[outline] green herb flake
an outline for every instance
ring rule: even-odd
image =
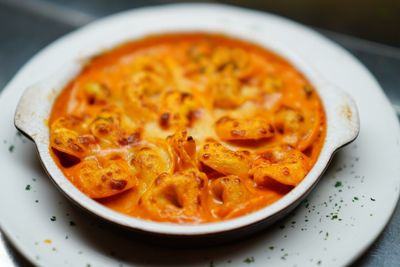
[[[337,187],[341,187],[342,186],[342,182],[341,181],[337,181],[335,184],[336,189]]]
[[[324,240],[327,240],[329,236],[329,234],[330,233],[326,232]]]
[[[29,183],[27,186],[26,184],[25,190],[29,191],[31,189],[31,185]]]
[[[371,201],[375,201],[377,200],[371,197],[370,199]]]
[[[12,145],[11,146],[10,145],[8,149],[11,154],[14,150],[16,148],[14,147],[16,146]]]
[[[56,222],[56,216],[53,216],[49,219],[54,222],[55,220]]]
[[[269,248],[270,250],[274,250],[274,246],[270,246]]]
[[[252,263],[256,262],[255,261],[254,257],[250,257],[246,258],[243,262],[248,264]]]
[[[74,221],[70,221],[69,224],[72,228],[73,227],[77,225],[76,224]]]

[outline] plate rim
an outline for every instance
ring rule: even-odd
[[[24,64],[7,84],[2,91],[0,95],[0,100],[7,96],[11,90],[9,89],[19,77],[21,73],[47,50],[66,40],[64,39],[71,38],[77,32],[92,27],[101,21],[101,22],[131,13],[154,9],[170,9],[176,7],[188,6],[193,7],[219,7],[233,9],[239,11],[272,17],[279,20],[283,23],[291,25],[309,33],[314,36],[318,37],[319,40],[327,43],[332,47],[334,47],[351,59],[355,63],[367,74],[378,90],[383,97],[387,104],[391,109],[392,117],[397,119],[394,108],[391,106],[387,97],[384,93],[381,87],[369,70],[356,58],[341,46],[331,41],[320,33],[292,20],[265,12],[222,4],[210,4],[186,3],[184,4],[178,3],[176,4],[166,4],[154,6],[137,8],[110,15],[100,19],[60,37],[43,48]],[[387,217],[383,222],[380,228],[372,238],[347,262],[351,263],[367,250],[382,232],[392,216],[400,197],[400,192],[398,192],[397,199],[393,204]],[[11,231],[0,221],[0,227],[7,239],[20,253],[35,265],[36,261],[29,253],[23,249],[25,247],[18,240],[14,238]],[[397,135],[400,136],[400,130],[399,123],[397,123]]]

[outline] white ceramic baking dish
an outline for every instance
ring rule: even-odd
[[[42,163],[55,185],[70,199],[84,209],[108,221],[132,230],[165,237],[200,239],[210,240],[210,236],[225,239],[235,238],[247,235],[261,229],[290,212],[314,187],[327,167],[333,155],[337,150],[355,139],[359,131],[359,120],[356,106],[352,99],[324,77],[320,77],[317,70],[307,63],[307,59],[296,53],[296,40],[292,43],[284,43],[268,35],[268,29],[261,30],[254,24],[246,24],[249,15],[255,21],[254,14],[227,8],[224,14],[225,19],[221,19],[213,12],[209,12],[213,5],[199,5],[195,13],[191,12],[195,6],[189,5],[178,5],[174,8],[160,9],[156,12],[146,10],[139,12],[134,16],[121,16],[121,18],[109,18],[92,26],[88,26],[74,33],[74,47],[80,48],[71,50],[67,43],[65,47],[66,54],[48,54],[48,65],[57,60],[63,62],[64,68],[60,70],[55,70],[52,76],[26,89],[17,106],[15,117],[15,126],[23,133],[35,142]],[[226,221],[196,225],[183,225],[153,222],[130,217],[111,210],[91,199],[78,190],[63,174],[49,154],[49,130],[46,122],[56,97],[66,84],[70,80],[79,72],[90,57],[121,43],[151,34],[174,32],[192,32],[194,31],[220,33],[253,42],[270,50],[285,58],[304,74],[315,87],[321,97],[327,117],[327,130],[326,139],[317,162],[301,183],[276,203],[244,216]],[[218,6],[222,13],[225,7]]]

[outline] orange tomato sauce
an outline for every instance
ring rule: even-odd
[[[287,61],[275,54],[255,44],[222,35],[202,33],[178,33],[152,36],[126,43],[92,58],[83,69],[61,92],[54,104],[49,121],[50,135],[50,153],[64,174],[79,190],[107,207],[130,216],[156,221],[180,223],[201,223],[225,220],[250,213],[277,201],[300,183],[316,162],[325,139],[326,121],[324,110],[317,92],[304,76]]]

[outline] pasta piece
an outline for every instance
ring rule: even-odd
[[[194,95],[190,93],[185,92],[173,91],[167,91],[161,98],[161,106],[162,108],[160,112],[159,123],[162,128],[167,129],[171,127],[179,128],[183,128],[187,127],[192,126],[195,120],[200,114],[200,105],[195,99]]]
[[[172,173],[174,169],[174,165],[170,149],[166,143],[162,141],[152,141],[154,142],[134,148],[132,157],[129,163],[137,170],[140,183],[139,195],[141,194],[149,188],[157,177],[162,173]]]
[[[150,189],[141,197],[140,205],[149,215],[153,219],[159,221],[182,222],[200,222],[200,215],[204,213],[203,207],[206,197],[207,176],[195,170],[188,170],[183,172],[179,172],[172,174],[163,173],[157,178]]]
[[[89,105],[103,105],[107,103],[111,95],[111,91],[109,87],[106,85],[102,83],[94,82],[90,82],[92,83],[88,83],[84,88],[84,91]]]
[[[53,122],[50,128],[53,129],[64,128],[75,131],[80,133],[84,133],[88,131],[89,120],[84,118],[71,115],[61,117],[57,119],[57,120]]]
[[[55,121],[50,128],[50,144],[52,151],[57,157],[62,166],[68,168],[78,164],[82,158],[88,154],[90,150],[97,146],[96,138],[90,134],[83,134],[86,130],[86,125],[85,120],[76,117],[70,116],[68,117],[62,117]],[[81,134],[77,133],[81,131]]]
[[[308,157],[298,150],[288,147],[280,146],[282,147],[273,147],[259,154],[259,158],[255,160],[249,173],[252,175],[255,182],[259,187],[268,186],[268,183],[271,179],[285,185],[295,186],[301,182],[308,172],[310,168],[310,165]]]
[[[240,83],[238,79],[234,77],[226,75],[216,77],[212,80],[210,85],[214,99],[214,106],[218,108],[227,109],[231,109],[235,108],[239,106],[243,103],[244,99],[240,96]]]
[[[306,114],[304,110],[303,112],[292,108],[284,107],[279,110],[275,116],[275,127],[283,136],[283,142],[289,145],[296,147],[301,150],[304,150],[309,147],[312,143],[318,136],[322,112],[314,114]]]
[[[90,130],[93,136],[95,136],[101,143],[110,145],[112,144],[116,144],[118,143],[119,135],[119,124],[118,119],[116,115],[112,113],[106,113],[104,112],[95,118],[93,122],[92,122],[90,126]]]
[[[135,60],[135,63],[132,67],[132,75],[125,84],[124,82],[122,90],[125,96],[125,106],[133,118],[139,116],[145,119],[154,119],[159,108],[158,103],[161,93],[166,87],[165,81],[168,75],[166,68],[160,61],[155,60],[150,57],[140,57]]]
[[[214,52],[212,56],[212,62],[214,66],[216,72],[223,72],[234,75],[240,79],[244,79],[250,76],[253,70],[252,65],[250,63],[249,54],[242,49],[222,47],[218,47]]]
[[[92,122],[90,125],[90,130],[92,135],[96,137],[100,142],[103,147],[113,147],[121,145],[131,145],[136,143],[139,141],[141,128],[127,116],[119,114],[119,112],[115,110],[111,109],[112,110],[105,110],[98,115]]]
[[[268,120],[261,118],[235,119],[225,116],[216,121],[215,125],[215,129],[218,136],[223,140],[229,141],[232,140],[256,140],[273,137],[274,133],[274,129],[272,125]]]
[[[206,42],[200,42],[190,46],[187,50],[185,55],[186,59],[182,67],[183,67],[185,76],[189,78],[198,78],[196,77],[202,74],[211,73],[212,71],[212,67],[210,63],[210,57],[212,52],[212,48],[210,44]]]
[[[217,142],[212,140],[208,140],[203,146],[199,152],[199,159],[202,163],[211,168],[223,174],[228,175],[246,176],[248,174],[250,162],[250,153],[246,151],[232,151],[225,147],[221,144]]]
[[[265,78],[262,84],[261,89],[264,92],[268,94],[273,94],[278,92],[282,89],[283,85],[283,80],[276,77],[268,77],[266,78]]]
[[[249,192],[244,185],[239,177],[234,175],[231,175],[219,178],[211,182],[210,187],[210,192],[213,197],[211,206],[216,206],[211,211],[213,215],[219,218],[223,218],[227,216],[231,212],[246,202],[250,195]]]
[[[67,154],[75,157],[80,158],[85,154],[86,150],[84,146],[79,142],[79,135],[75,131],[69,130],[65,128],[60,128],[52,130],[51,137],[51,147],[56,150]]]
[[[118,159],[113,160],[109,159],[102,165],[97,159],[87,159],[77,166],[79,175],[77,180],[75,181],[79,189],[90,197],[95,199],[107,197],[115,195],[136,186],[138,182],[135,175],[124,160]]]
[[[192,137],[187,135],[187,131],[183,130],[177,132],[173,135],[168,137],[167,140],[170,145],[171,146],[175,161],[175,166],[177,170],[184,170],[190,168],[196,168],[197,166],[196,149],[196,145],[195,141]]]

